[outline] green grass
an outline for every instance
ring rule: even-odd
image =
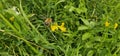
[[[120,20],[120,0],[73,0],[0,0],[0,47],[0,56],[120,56],[120,26],[119,28]],[[45,22],[46,18],[52,18],[53,21],[52,24],[57,23],[58,23],[59,26],[63,22],[65,23],[66,31],[67,32],[62,32],[60,29],[53,32],[50,27],[50,26],[45,25]],[[105,22],[107,22],[110,24],[107,26],[105,26]],[[115,23],[119,25],[118,26],[117,28],[113,28],[115,27]]]

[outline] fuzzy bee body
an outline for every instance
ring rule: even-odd
[[[45,25],[49,26],[52,22],[52,18],[48,18],[44,21]]]

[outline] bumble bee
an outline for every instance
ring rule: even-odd
[[[49,26],[52,22],[52,18],[46,18],[44,22],[45,24],[45,25]]]

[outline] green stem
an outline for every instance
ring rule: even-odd
[[[16,29],[5,17],[1,14],[0,13],[0,17],[5,21],[7,25],[11,27],[14,31],[20,38],[22,40],[32,49],[35,53],[39,53],[38,52],[29,42],[25,39],[24,38]]]
[[[113,56],[115,56],[118,51],[119,53],[120,47],[114,52]]]
[[[26,15],[23,10],[21,3],[21,0],[20,1],[20,9],[23,16],[28,23],[32,28],[32,29],[36,31],[39,36],[41,37],[41,41],[44,41],[46,43],[50,43],[45,39],[44,39],[42,35],[40,33],[34,26],[28,19]]]

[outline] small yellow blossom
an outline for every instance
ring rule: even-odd
[[[114,25],[114,29],[115,29],[119,26],[118,25],[116,22]]]
[[[60,27],[59,25],[59,29],[63,32],[66,32],[66,28],[64,27],[64,23],[62,23]]]
[[[52,25],[51,26],[51,30],[53,31],[58,30],[58,24],[56,23]]]
[[[13,16],[9,19],[12,23],[14,20],[14,16]]]
[[[55,24],[51,25],[51,30],[53,31],[58,30],[58,27],[62,32],[66,32],[66,28],[64,27],[65,23],[63,23],[59,26],[56,22]]]
[[[105,23],[106,28],[107,27],[111,24],[107,21]]]

